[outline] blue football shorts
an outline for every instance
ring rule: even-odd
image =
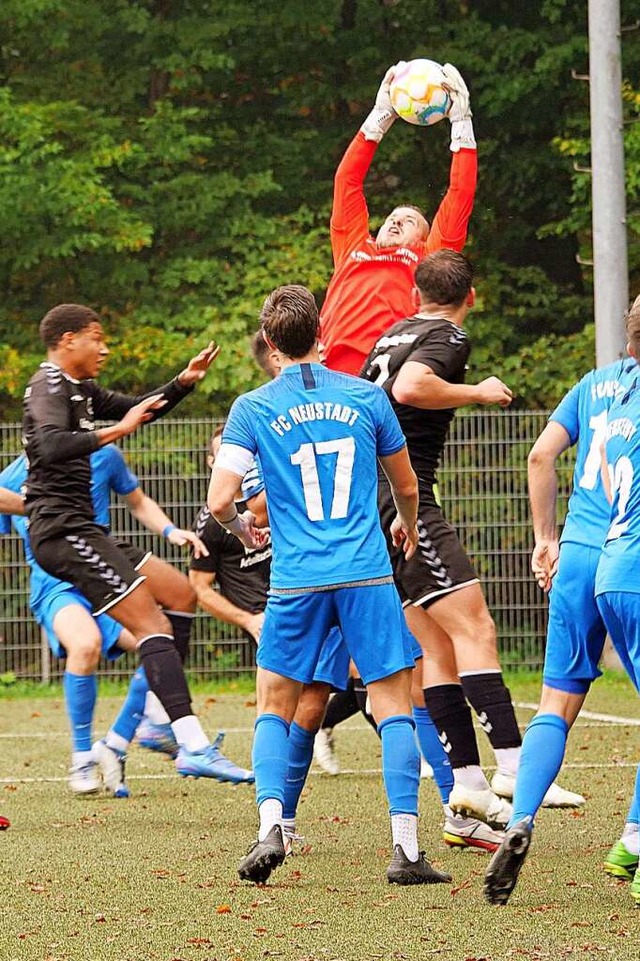
[[[321,651],[319,660],[313,678],[314,682],[327,683],[339,690],[346,690],[348,685],[350,657],[340,629],[334,626],[330,631]],[[422,657],[423,653],[418,642],[410,631],[403,617],[403,630],[406,635],[406,643],[412,653],[414,660]]]
[[[62,584],[54,591],[48,592],[34,613],[39,624],[45,629],[50,648],[54,656],[58,658],[66,658],[67,654],[60,640],[55,633],[53,623],[57,613],[65,607],[72,605],[78,605],[82,607],[91,615],[93,610],[90,603],[79,591],[67,584]],[[102,656],[113,661],[125,653],[116,646],[122,630],[122,626],[107,614],[101,614],[94,618],[102,638],[101,647]]]
[[[298,594],[269,594],[256,662],[262,668],[304,683],[310,683],[314,678],[327,635],[335,626],[340,628],[348,654],[354,661],[365,684],[382,679],[406,668],[413,668],[415,649],[412,636],[406,627],[399,597],[393,582],[380,584],[355,586]]]
[[[598,607],[614,646],[628,674],[636,689],[640,691],[640,594],[620,591],[601,593],[597,598]]]
[[[601,550],[574,543],[561,543],[558,570],[553,579],[549,600],[547,639],[543,675],[543,682],[546,686],[570,693],[585,694],[593,681],[602,674],[598,666],[606,635],[606,630],[594,596],[595,577]]]

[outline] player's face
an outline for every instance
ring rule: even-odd
[[[426,241],[429,231],[429,227],[424,217],[415,208],[401,207],[393,210],[379,230],[376,240],[378,247],[385,248],[395,246],[411,246]]]
[[[71,335],[69,344],[72,349],[72,362],[75,376],[80,379],[87,378],[93,378],[97,376],[109,353],[102,327],[98,322],[93,322],[85,328]]]

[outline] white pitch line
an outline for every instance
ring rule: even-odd
[[[563,764],[563,770],[567,769],[584,770],[637,768],[637,762],[627,761],[614,762],[594,763],[589,762],[567,763]],[[52,783],[68,783],[68,777],[11,777],[9,778],[0,778],[0,784],[29,784]],[[180,776],[175,773],[168,774],[127,774],[127,782],[134,781],[153,781],[176,780]],[[368,776],[380,776],[382,772],[381,768],[369,769],[342,769],[339,775]],[[310,775],[326,778],[335,777],[322,772],[311,769]],[[485,770],[493,770],[493,766],[485,766]],[[103,800],[106,795],[102,795]]]
[[[580,713],[579,718],[604,722],[615,725],[636,726],[640,726],[640,718],[631,718],[601,713],[582,710]],[[519,708],[537,711],[540,704],[524,702],[519,702],[515,705]]]

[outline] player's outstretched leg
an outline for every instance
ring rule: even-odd
[[[282,825],[283,806],[285,792],[284,788],[289,762],[289,724],[284,718],[272,713],[263,713],[256,719],[253,749],[253,764],[256,775],[256,797],[260,819],[258,837],[238,866],[238,873],[241,878],[259,884],[265,883],[274,869],[281,865],[285,858],[285,848]]]
[[[224,732],[219,732],[213,743],[199,750],[189,751],[184,746],[180,747],[176,760],[176,768],[181,777],[192,777],[196,778],[205,777],[212,778],[220,781],[234,783],[253,783],[255,779],[252,771],[240,767],[224,755],[220,749],[224,738]]]
[[[506,905],[514,888],[530,846],[532,833],[532,821],[529,817],[516,822],[507,830],[504,840],[489,862],[485,875],[484,888],[484,896],[489,903],[497,905]]]

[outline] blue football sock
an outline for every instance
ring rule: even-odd
[[[454,784],[453,773],[449,759],[439,738],[437,730],[426,708],[413,706],[413,716],[416,726],[416,732],[421,753],[433,770],[434,778],[444,805],[448,803],[450,793]]]
[[[77,752],[86,752],[91,751],[92,743],[92,724],[97,695],[97,680],[94,674],[87,676],[78,675],[65,671],[63,678],[63,687],[67,712],[71,727],[73,750]]]
[[[569,729],[568,724],[561,716],[553,714],[540,714],[533,718],[525,732],[519,761],[513,800],[513,814],[508,826],[527,817],[534,819],[547,791],[557,776],[563,761]]]
[[[315,733],[307,730],[292,722],[289,731],[289,755],[284,797],[283,817],[288,820],[295,819],[298,801],[306,780],[313,756],[313,749]]]
[[[420,764],[420,757],[415,735],[415,723],[409,715],[397,715],[384,719],[377,728],[381,738],[383,779],[389,803],[390,814],[410,814],[418,816],[418,800]]]
[[[262,714],[256,719],[252,754],[256,791],[256,798],[258,806],[267,799],[276,799],[284,803],[286,778],[289,761],[289,724],[282,718],[273,714]]]
[[[133,740],[136,730],[144,714],[145,702],[149,687],[143,667],[139,667],[132,676],[125,700],[117,717],[110,729],[129,743]]]
[[[635,789],[626,823],[633,823],[637,825],[640,823],[640,764],[638,766],[636,774]]]

